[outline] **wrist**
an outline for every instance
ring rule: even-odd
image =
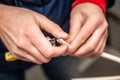
[[[98,5],[103,11],[105,15],[106,13],[106,0],[75,0],[72,5],[72,9],[73,8],[77,5],[83,3],[92,3]]]

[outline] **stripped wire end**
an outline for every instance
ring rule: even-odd
[[[70,44],[62,39],[61,38],[57,38],[57,40],[56,41],[61,44],[65,44],[69,46]]]

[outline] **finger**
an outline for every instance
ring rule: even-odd
[[[102,50],[104,49],[106,41],[106,36],[107,38],[106,34],[104,34],[99,42],[99,43],[96,47],[96,49],[90,52],[89,52],[86,54],[81,55],[81,57],[88,58],[93,58],[99,56],[103,51]]]
[[[28,35],[24,35],[26,36],[23,35],[19,40],[19,41],[16,46],[21,49],[25,49],[23,50],[28,51],[26,52],[30,54],[29,55],[33,57],[39,61],[45,63],[46,63],[51,59],[44,57],[44,55],[37,49],[39,48],[35,48],[37,47],[32,43],[31,39],[28,38]],[[37,35],[38,34],[34,35],[36,34],[32,35],[32,33],[30,34],[28,34],[34,38],[36,38],[35,40],[37,40],[37,38],[37,37],[33,37]],[[35,27],[35,29],[33,31],[37,29]],[[31,32],[32,32],[32,31],[31,30]],[[36,32],[37,34],[37,31]],[[40,42],[40,41],[39,40],[39,42]],[[41,44],[40,43],[40,45],[41,45]],[[34,42],[35,42],[35,41],[34,41]]]
[[[43,63],[47,63],[52,59],[50,58],[43,57],[45,56],[40,52],[33,46],[32,46],[30,50],[28,52],[29,56],[30,55],[39,61]]]
[[[17,60],[17,56],[15,54],[14,55],[12,50],[14,50],[9,48],[12,48],[14,48],[12,47],[16,45],[13,44],[11,47],[11,43],[13,43],[10,38],[8,42],[8,38],[7,37],[4,33],[2,37],[1,38],[3,42],[4,40],[4,43],[7,48],[10,52],[12,56],[14,56]],[[29,60],[22,57],[22,58],[19,56],[18,56],[20,60],[22,60],[28,62],[29,62]]]
[[[15,48],[16,46],[13,43],[11,39],[8,39],[8,37],[5,34],[3,34],[4,36],[2,38],[3,41],[4,41],[5,45],[6,45],[10,52],[16,59],[20,59],[20,60],[27,61],[28,62],[32,60],[27,59],[25,57],[22,57],[22,56],[18,55],[15,53],[17,51],[16,48]],[[34,63],[36,63],[35,60]],[[8,41],[8,40],[10,40]],[[3,38],[4,37],[4,38]]]
[[[68,38],[68,34],[63,31],[60,27],[60,26],[48,19],[44,16],[40,15],[37,15],[37,20],[39,23],[39,25],[41,28],[42,29],[49,33],[53,35],[54,37],[58,38],[62,37],[60,38],[67,39]]]
[[[71,14],[70,25],[70,32],[69,30],[70,34],[69,32],[70,35],[68,39],[67,38],[67,42],[71,42],[76,36],[79,32],[81,28],[81,27],[84,22],[83,16],[79,14],[80,15],[77,15]]]
[[[38,60],[32,56],[31,55],[30,56],[28,52],[20,49],[17,49],[16,51],[11,54],[17,59],[31,62],[38,64],[39,64],[43,63],[39,60]],[[24,54],[24,55],[23,56],[23,54]]]
[[[70,47],[69,45],[69,49],[70,53],[72,53],[76,51],[85,41],[89,38],[96,29],[98,26],[99,25],[101,24],[95,20],[93,19],[95,18],[90,18],[88,19],[87,19],[85,23],[82,27],[80,31],[73,41],[72,42]],[[94,22],[93,23],[93,21],[94,21]]]
[[[35,46],[42,54],[43,55],[48,58],[51,58],[53,54],[52,45],[50,43],[45,37],[40,30],[38,26],[37,25],[36,30],[32,31],[30,35],[31,35],[33,36],[29,36],[31,41],[33,44],[34,46],[35,44]],[[64,39],[65,39],[67,35],[68,38],[68,34],[65,33],[59,26],[55,24],[51,21],[46,18],[45,16],[40,16],[40,15],[36,17],[38,22],[39,22],[39,24],[40,28],[41,28],[47,32],[58,38],[59,37],[63,38]],[[35,35],[34,33],[35,31]]]
[[[1,31],[1,36],[2,34],[1,39],[9,51],[11,51],[10,46],[11,48],[10,41],[7,40],[6,36],[7,35],[3,33],[5,32]]]
[[[26,48],[26,51],[24,46],[24,49],[19,47],[15,45],[13,45],[12,48],[11,54],[17,59],[31,62],[38,64],[41,64],[41,60],[38,59],[32,55],[31,56],[31,52],[30,54],[29,52],[32,48],[33,51],[32,47],[31,49],[30,48],[29,46],[29,50],[30,49],[28,52],[27,50]]]
[[[104,35],[107,28],[107,27],[103,25],[99,27],[98,28],[90,37],[86,42],[86,43],[81,46],[75,53],[75,55],[83,56],[84,55],[85,56],[90,53],[91,53],[92,56],[92,53],[90,52],[93,52],[96,48],[99,43],[99,42],[101,39],[103,35],[103,33]]]
[[[36,28],[36,32],[35,30],[36,34],[36,35],[32,33],[35,33],[31,31],[32,34],[28,34],[33,36],[28,36],[30,39],[32,43],[39,51],[42,55],[49,59],[50,58],[51,59],[54,55],[55,54],[59,55],[59,54],[64,52],[59,51],[64,49],[57,49],[59,48],[54,49],[50,42],[49,42],[39,29]],[[58,52],[56,53],[53,52],[56,50],[58,50]]]
[[[54,51],[53,56],[54,57],[56,57],[64,55],[67,53],[67,48],[69,47],[65,44],[60,45],[59,47],[55,46],[53,46],[53,53]]]
[[[17,44],[15,43],[14,42],[11,38],[7,37],[7,36],[4,32],[4,35],[6,39],[7,40],[3,40],[6,41],[6,46],[7,44],[8,48],[12,54],[17,55],[17,58],[20,59],[27,61],[27,59],[28,56],[25,56],[24,52],[25,53],[29,53],[30,56],[34,58],[35,58],[35,59],[30,58],[32,59],[29,60],[28,61],[35,62],[35,60],[36,59],[36,61],[37,63],[42,61],[43,62],[45,63],[49,61],[51,59],[48,59],[41,55],[37,49],[32,45],[28,38],[27,38],[23,36],[19,39]],[[19,49],[23,50],[25,51],[20,52]],[[34,60],[34,61],[30,61],[33,60]],[[20,54],[21,53],[23,54]]]
[[[21,60],[27,62],[31,62],[31,61],[23,57],[12,53],[12,56],[16,58],[17,60]]]
[[[26,37],[28,37],[32,44],[33,45],[34,45],[37,50],[41,53],[42,53],[43,56],[47,58],[51,58],[50,57],[52,54],[52,45],[51,44],[46,38],[43,34],[42,32],[37,25],[34,25],[34,30],[30,30],[29,29],[30,33],[27,33]]]
[[[93,51],[94,54],[90,56],[89,54],[88,57],[92,58],[97,57],[103,52],[105,48],[108,35],[108,31],[106,30],[105,34],[98,45],[94,52]],[[97,53],[97,54],[96,55],[96,53]]]

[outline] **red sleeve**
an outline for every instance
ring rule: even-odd
[[[106,0],[74,0],[73,5],[72,3],[72,8],[76,6],[77,4],[81,3],[88,2],[96,4],[101,7],[104,13],[106,13]]]

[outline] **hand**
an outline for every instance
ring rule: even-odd
[[[94,4],[90,3],[83,3],[81,4],[80,4],[73,8],[73,10],[71,12],[70,29],[70,36],[68,40],[66,41],[70,42],[70,45],[68,51],[69,52],[74,56],[79,57],[89,57],[89,58],[98,56],[99,55],[102,53],[105,47],[106,42],[108,34],[108,25],[105,18],[104,14],[100,7]]]
[[[56,57],[57,56],[62,55],[66,52],[67,48],[67,46],[66,45],[62,45],[58,47],[54,46],[52,46],[50,42],[48,40],[44,35],[41,30],[45,30],[47,32],[51,34],[55,37],[57,38],[61,37],[64,39],[66,39],[68,36],[68,34],[64,32],[63,31],[59,26],[48,19],[44,16],[42,15],[27,9],[15,7],[10,6],[0,5],[0,32],[1,38],[4,43],[12,55],[16,57],[16,58],[21,60],[28,61],[39,64],[46,63],[50,61],[52,57]]]

